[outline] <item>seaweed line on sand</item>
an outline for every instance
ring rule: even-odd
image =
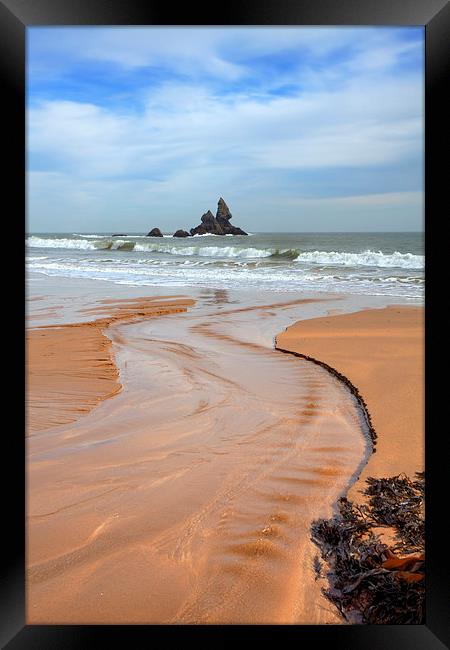
[[[312,565],[317,579],[326,577],[328,586],[321,591],[336,607],[346,622],[353,624],[424,624],[425,614],[424,489],[425,473],[417,473],[414,481],[404,475],[387,478],[366,478],[368,486],[362,493],[368,498],[368,503],[356,505],[344,496],[337,501],[338,514],[329,519],[318,519],[311,523],[311,539],[320,550],[322,560],[328,565],[328,571],[323,575],[323,564],[317,555]],[[339,380],[345,384],[357,401],[363,413],[374,452],[377,437],[367,405],[357,388],[348,378],[326,363],[307,355],[278,347],[275,336],[275,349],[312,362],[322,367]],[[394,533],[394,539],[389,546],[380,539],[379,529]]]
[[[344,384],[355,398],[359,405],[364,416],[372,446],[371,452],[376,453],[376,446],[377,434],[372,423],[371,417],[366,402],[355,385],[344,375],[331,366],[322,361],[304,354],[282,348],[277,345],[277,339],[275,336],[275,350],[301,358],[302,358],[322,367]]]

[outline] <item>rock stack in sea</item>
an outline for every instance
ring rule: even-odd
[[[201,221],[202,223],[190,230],[191,235],[202,235],[206,234],[221,235],[231,234],[234,235],[247,235],[247,233],[240,228],[233,225],[230,222],[232,215],[227,205],[222,197],[218,201],[217,213],[215,218],[210,210],[201,216]]]
[[[232,215],[227,205],[222,197],[218,201],[216,216],[209,210],[201,216],[201,223],[194,228],[190,228],[190,232],[182,229],[177,230],[172,237],[183,238],[197,235],[225,235],[229,234],[234,235],[247,235],[247,233],[240,228],[231,224],[230,222]],[[156,227],[148,232],[147,237],[164,237],[159,228]]]

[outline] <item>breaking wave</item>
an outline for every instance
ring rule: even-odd
[[[26,240],[27,246],[33,248],[58,248],[80,250],[115,250],[160,253],[168,255],[193,256],[220,258],[253,258],[280,257],[288,259],[295,259],[298,255],[298,251],[291,249],[281,249],[269,248],[265,249],[236,247],[232,246],[207,246],[203,245],[189,246],[176,246],[160,243],[139,243],[128,240],[102,238],[91,241],[84,239],[70,239],[66,238],[48,239],[32,236]]]
[[[358,253],[334,251],[302,251],[297,249],[260,248],[236,246],[215,246],[198,244],[193,246],[175,245],[163,242],[137,242],[130,240],[100,237],[79,239],[59,238],[44,238],[32,236],[26,240],[27,246],[33,248],[56,248],[86,250],[107,250],[134,251],[179,256],[194,256],[227,259],[227,258],[250,259],[270,258],[274,260],[294,260],[299,263],[354,267],[372,267],[389,268],[424,269],[424,256],[410,253],[385,253],[368,250]]]
[[[424,268],[424,256],[410,253],[401,253],[397,251],[391,254],[387,254],[380,251],[376,252],[368,250],[361,253],[335,252],[313,251],[301,253],[297,256],[297,261],[317,264],[355,267],[362,266],[368,266],[386,268],[392,267],[418,269]]]

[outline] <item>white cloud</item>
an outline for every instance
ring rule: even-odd
[[[423,192],[419,191],[412,191],[410,192],[390,192],[374,194],[368,194],[349,196],[340,196],[305,198],[294,198],[290,197],[285,199],[284,203],[291,206],[302,207],[321,206],[326,207],[331,205],[335,207],[340,206],[344,208],[353,207],[393,207],[401,205],[404,206],[417,206],[423,204]]]
[[[57,167],[71,170],[76,177],[106,176],[136,174],[158,175],[167,179],[182,165],[207,168],[213,164],[218,171],[224,166],[235,164],[251,165],[256,173],[260,168],[288,169],[328,167],[356,167],[395,163],[421,152],[422,142],[421,92],[417,85],[408,81],[376,87],[356,84],[327,93],[305,93],[300,96],[259,101],[241,95],[225,102],[202,86],[175,84],[160,89],[150,97],[144,113],[125,113],[91,104],[62,101],[45,102],[29,111],[29,149],[31,154],[54,162]]]
[[[107,62],[125,70],[161,67],[197,80],[204,75],[227,81],[248,77],[254,74],[253,60],[263,57],[270,63],[270,57],[286,54],[302,68],[313,62],[311,71],[315,69],[315,63],[337,53],[339,57],[335,62],[332,58],[322,73],[327,75],[329,71],[342,72],[350,68],[352,75],[357,69],[361,74],[392,67],[403,56],[421,47],[420,40],[409,41],[399,37],[399,31],[388,28],[342,27],[235,27],[137,27],[29,28],[30,63],[35,74],[54,76],[55,72],[63,74],[70,62]],[[348,51],[341,61],[343,49]]]
[[[353,30],[352,55],[318,70],[307,62],[348,45],[349,30],[325,29],[312,30],[278,29],[190,30],[69,30],[57,45],[73,53],[76,45],[81,60],[107,60],[122,68],[168,66],[172,72],[186,73],[185,81],[169,79],[140,93],[140,105],[114,107],[94,98],[88,102],[54,99],[34,100],[28,111],[28,148],[30,165],[29,202],[31,218],[63,210],[68,216],[82,212],[91,219],[122,219],[124,214],[139,220],[143,212],[165,214],[175,228],[180,202],[195,215],[213,206],[207,198],[222,194],[253,211],[245,194],[257,191],[262,203],[288,206],[293,191],[301,202],[312,191],[292,184],[283,194],[289,174],[335,171],[336,177],[367,168],[366,206],[396,206],[375,198],[389,194],[370,190],[372,169],[421,162],[423,129],[423,79],[417,71],[394,76],[385,71],[418,47],[416,42],[409,42],[379,34],[376,30]],[[295,49],[295,64],[279,78],[261,79],[258,88],[244,81],[252,74],[251,57],[288,52]],[[287,96],[272,93],[274,87],[291,83],[295,89]],[[325,197],[319,209],[341,209],[343,199],[334,199],[333,207]],[[239,81],[233,93],[226,84]],[[210,76],[221,79],[225,84],[212,83]],[[406,206],[404,192],[398,205]],[[309,54],[302,59],[298,47]],[[356,206],[355,199],[345,206]]]

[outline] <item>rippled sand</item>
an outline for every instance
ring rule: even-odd
[[[403,473],[414,478],[415,472],[424,471],[424,449],[425,445],[424,424],[424,308],[420,306],[407,306],[391,305],[387,308],[364,310],[356,313],[317,318],[299,322],[277,336],[277,345],[281,348],[307,355],[326,363],[347,377],[360,391],[366,401],[377,436],[377,452],[371,456],[358,481],[349,492],[349,498],[360,500],[360,491],[365,488],[365,481],[368,476],[382,477],[393,476]]]
[[[261,322],[268,323],[287,305],[282,300],[263,306],[227,305],[214,300],[189,308],[188,312],[131,322],[115,321],[105,331],[113,345],[122,391],[73,422],[38,430],[28,440],[28,580],[27,623],[335,623],[340,621],[314,579],[313,560],[317,550],[309,540],[311,519],[331,515],[333,503],[360,470],[368,454],[359,407],[346,388],[321,367],[276,351],[261,340]]]

